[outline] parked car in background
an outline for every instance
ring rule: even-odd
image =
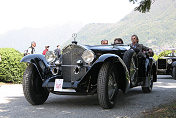
[[[156,64],[152,57],[149,56],[149,53],[146,52],[141,54],[131,49],[129,45],[120,44],[116,45],[92,45],[94,46],[86,45],[78,45],[76,41],[73,41],[72,43],[63,48],[61,57],[58,60],[52,51],[48,51],[45,56],[38,54],[28,55],[23,58],[20,62],[28,62],[29,64],[24,74],[23,81],[23,87],[24,95],[27,101],[33,105],[37,105],[42,104],[47,100],[49,93],[52,93],[60,95],[90,95],[97,94],[99,103],[102,108],[108,109],[113,107],[115,103],[118,98],[116,98],[119,91],[120,90],[126,93],[129,89],[134,87],[141,86],[143,92],[148,93],[152,91],[153,84],[156,80]],[[150,61],[145,62],[146,58]]]
[[[157,61],[157,73],[160,74],[171,75],[175,80],[176,78],[176,49],[170,49],[172,50],[167,50],[163,52],[159,55],[159,57]]]

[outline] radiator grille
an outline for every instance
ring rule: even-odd
[[[158,59],[158,69],[166,69],[167,68],[166,65],[167,64],[166,59]]]
[[[61,64],[66,65],[76,65],[76,63],[78,60],[82,60],[83,62],[81,55],[82,57],[82,55],[85,50],[84,48],[78,45],[71,45],[67,46],[67,47],[63,49],[62,54],[63,52],[63,58],[62,56],[63,63]],[[77,74],[75,74],[74,69],[75,71],[75,67],[71,66],[64,66],[62,67],[63,77],[64,81],[68,82],[73,81],[75,81],[79,79],[85,74],[86,70],[86,68],[81,68],[81,71]]]

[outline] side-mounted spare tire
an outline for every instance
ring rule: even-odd
[[[24,73],[23,78],[23,89],[24,95],[26,99],[30,104],[34,105],[38,105],[42,104],[47,100],[49,93],[47,89],[42,87],[42,81],[35,66],[33,64],[29,64]]]
[[[137,70],[136,69],[136,62],[134,61],[138,60],[136,58],[135,54],[136,56],[136,54],[134,50],[128,50],[124,53],[123,60],[129,72],[130,78],[130,84],[131,88],[133,85],[134,87],[137,82],[136,73]],[[136,60],[134,60],[135,58]]]
[[[132,58],[135,53],[135,51],[133,50],[128,50],[124,53],[123,60],[126,65],[129,72],[130,72],[130,70]]]
[[[115,105],[117,93],[118,93],[118,83],[117,85],[118,79],[117,74],[115,72],[115,66],[113,66],[113,64],[109,62],[105,62],[102,66],[99,72],[97,84],[97,88],[98,100],[101,107],[105,109],[109,109],[111,108]]]

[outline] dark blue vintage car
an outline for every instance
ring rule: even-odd
[[[102,108],[108,109],[113,107],[117,99],[116,97],[120,89],[125,93],[132,87],[141,86],[144,93],[148,93],[152,91],[153,83],[157,81],[156,74],[156,67],[155,62],[152,57],[149,56],[147,52],[145,53],[139,52],[131,49],[129,45],[117,44],[119,45],[96,45],[92,46],[86,45],[78,45],[75,41],[62,49],[62,56],[57,59],[53,52],[47,52],[45,56],[38,54],[34,54],[25,56],[21,61],[29,63],[24,74],[23,81],[23,89],[25,97],[30,104],[35,105],[39,105],[44,103],[47,99],[50,92],[55,94],[62,95],[90,95],[97,94],[99,103]]]

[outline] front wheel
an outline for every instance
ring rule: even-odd
[[[176,80],[176,67],[173,67],[172,74],[174,79]]]
[[[101,68],[99,72],[97,86],[98,99],[99,103],[102,108],[107,109],[112,108],[114,105],[116,100],[116,96],[118,92],[117,80],[114,70],[113,65],[110,63],[104,63]]]
[[[24,73],[23,78],[23,89],[24,95],[26,99],[30,104],[34,105],[38,105],[42,104],[47,100],[49,93],[47,89],[42,87],[42,81],[40,77],[39,76],[38,72],[36,68],[33,64],[29,64]]]

